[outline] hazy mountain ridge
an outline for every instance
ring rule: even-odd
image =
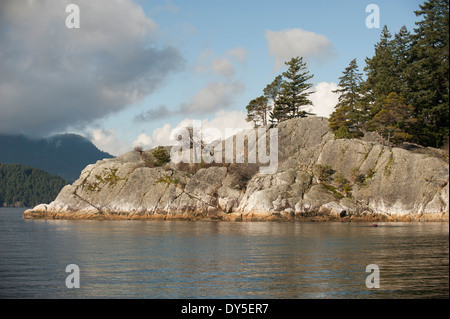
[[[71,182],[77,179],[84,167],[101,159],[108,158],[112,158],[113,156],[100,150],[87,139],[79,135],[73,134],[62,134],[56,135],[46,138],[34,138],[23,135],[14,135],[0,134],[0,163],[11,164],[20,164],[41,169],[51,174],[59,176]]]

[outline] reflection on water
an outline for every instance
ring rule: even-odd
[[[449,298],[449,223],[386,223],[374,228],[362,223],[268,223],[117,221],[66,221],[22,220],[21,215],[23,210],[2,208],[0,212],[0,297],[29,298],[430,298]],[[65,285],[67,264],[77,264],[80,268],[80,289],[68,289]],[[365,284],[366,268],[371,263],[380,267],[380,289],[368,289]]]

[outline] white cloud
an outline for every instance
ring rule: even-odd
[[[245,112],[235,111],[225,111],[221,110],[215,114],[215,117],[210,120],[202,120],[202,129],[208,129],[210,128],[219,130],[221,133],[220,137],[224,139],[229,137],[230,134],[227,135],[227,129],[234,134],[239,131],[253,128],[253,124],[246,121],[247,114]],[[217,136],[213,138],[218,138]]]
[[[221,110],[215,114],[215,115],[211,120],[207,119],[201,120],[201,127],[202,131],[205,131],[207,143],[215,139],[223,139],[228,138],[230,134],[227,135],[227,131],[235,133],[239,131],[252,128],[252,124],[246,121],[246,113],[238,111],[225,111]],[[191,118],[186,118],[181,121],[175,126],[168,124],[154,130],[151,136],[152,142],[153,142],[152,147],[156,147],[160,145],[173,145],[177,143],[175,139],[178,131],[183,128],[193,126],[193,121],[199,119]],[[212,130],[209,129],[214,129],[218,135],[211,136]]]
[[[323,62],[335,56],[333,44],[326,36],[297,28],[293,29],[287,29],[280,31],[274,31],[268,30],[264,33],[268,44],[269,53],[275,57],[275,69],[277,70],[283,67],[285,62],[289,61],[293,57],[299,56],[304,58],[307,61],[312,61]]]
[[[144,133],[139,134],[135,140],[131,143],[121,139],[117,135],[115,129],[94,129],[88,134],[92,143],[98,148],[103,151],[107,152],[114,156],[118,156],[133,150],[135,146],[140,146],[144,149],[151,148],[154,143],[151,137]],[[159,136],[160,139],[164,133]]]
[[[62,131],[70,126],[82,128],[99,119],[128,107],[160,88],[168,75],[180,70],[184,60],[178,50],[160,43],[158,24],[146,16],[142,8],[131,0],[80,0],[76,2],[80,9],[80,29],[69,29],[64,25],[67,14],[64,10],[71,0],[41,0],[32,2],[16,1],[0,1],[0,61],[0,131],[11,133],[22,132],[28,134],[43,135],[56,131]]]
[[[156,147],[160,145],[166,146],[168,145],[172,145],[176,142],[172,139],[172,133],[174,128],[170,124],[166,124],[162,127],[158,128],[153,131],[151,136],[152,138],[153,143],[152,147]]]
[[[335,105],[338,103],[338,94],[331,92],[339,87],[336,83],[320,82],[314,88],[314,93],[309,96],[310,100],[312,100],[314,107],[310,110],[319,116],[328,117],[334,110]]]
[[[115,130],[111,129],[106,130],[100,129],[94,129],[90,135],[91,135],[90,139],[93,144],[98,148],[103,151],[107,152],[114,156],[117,156],[132,150],[132,148],[130,144],[124,141],[122,141],[117,138]]]
[[[215,82],[209,84],[195,93],[191,99],[186,103],[182,103],[180,112],[183,114],[202,114],[209,113],[230,107],[232,105],[235,96],[243,92],[245,87],[243,83],[239,82],[226,83],[222,82]]]
[[[181,104],[179,108],[170,112],[166,112],[167,108],[160,109],[157,115],[167,116],[180,114],[185,115],[202,115],[229,108],[234,103],[234,98],[245,90],[245,86],[243,82],[233,80],[236,73],[236,64],[244,64],[246,60],[247,50],[242,47],[237,47],[228,51],[220,57],[216,57],[215,51],[209,50],[203,50],[200,54],[198,61],[194,68],[196,72],[211,74],[216,76],[224,77],[219,80],[211,81],[204,87],[195,92],[191,98],[186,102]],[[141,120],[154,117],[155,112],[148,111],[136,117]]]
[[[146,122],[155,121],[174,116],[185,116],[198,115],[202,116],[230,108],[234,104],[235,98],[245,90],[245,85],[241,82],[237,81],[235,82],[213,82],[208,84],[194,93],[192,97],[186,102],[180,104],[177,108],[171,109],[164,105],[144,111],[134,117],[134,122]]]
[[[144,133],[141,133],[136,140],[132,143],[133,147],[140,146],[143,148],[144,148],[148,147],[152,145],[152,141],[151,137]]]
[[[209,73],[222,76],[226,78],[231,78],[236,72],[236,66],[233,60],[238,63],[242,64],[246,62],[247,50],[242,47],[238,47],[227,51],[224,55],[220,57],[216,57],[215,53],[211,50],[203,50],[200,54],[195,70],[198,72]]]
[[[235,74],[235,70],[233,65],[231,61],[227,59],[223,58],[219,58],[212,61],[212,66],[213,70],[217,72],[219,74],[225,77],[230,77],[234,75]]]

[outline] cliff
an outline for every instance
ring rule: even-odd
[[[51,204],[42,204],[24,212],[23,218],[70,219],[148,219],[171,220],[197,220],[201,219],[239,221],[278,220],[383,220],[402,221],[449,220],[449,173],[448,158],[438,150],[426,148],[407,150],[403,148],[393,148],[362,140],[336,140],[328,127],[328,120],[319,117],[288,120],[278,125],[278,169],[270,174],[262,174],[259,169],[262,164],[181,164],[169,163],[162,167],[149,167],[148,160],[151,156],[151,151],[140,152],[134,151],[115,158],[102,160],[85,168],[74,183],[63,188],[57,198]],[[256,144],[248,142],[248,155],[256,151]]]

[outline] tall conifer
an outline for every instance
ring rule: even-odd
[[[414,13],[423,20],[416,22],[416,27],[411,48],[412,62],[409,68],[409,83],[412,100],[418,120],[414,130],[415,141],[424,145],[438,147],[443,145],[448,138],[449,132],[449,0],[428,0]]]
[[[341,138],[342,137],[346,138],[353,137],[360,135],[360,131],[359,128],[362,120],[361,103],[361,91],[362,75],[359,71],[356,59],[353,59],[343,73],[343,74],[339,79],[339,88],[331,92],[339,94],[338,104],[335,107],[335,111],[331,114],[329,119],[330,123],[330,128],[334,131],[338,131],[341,133],[335,137]],[[345,129],[341,128],[345,125]]]
[[[282,74],[284,79],[281,85],[281,90],[275,103],[273,114],[274,117],[280,122],[287,119],[298,117],[305,117],[313,114],[303,109],[306,107],[312,105],[312,103],[309,99],[308,96],[313,93],[311,90],[313,84],[307,82],[314,76],[309,74],[306,65],[303,61],[303,57],[296,57],[285,63],[288,67],[288,70]]]

